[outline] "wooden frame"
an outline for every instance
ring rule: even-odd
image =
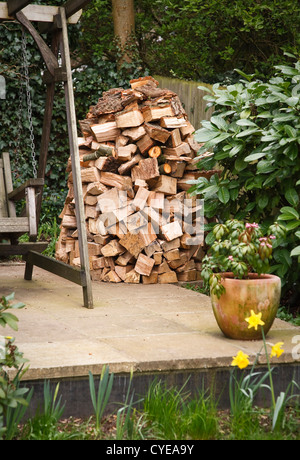
[[[37,236],[36,200],[36,191],[39,191],[44,184],[44,179],[30,179],[16,189],[13,189],[9,153],[4,151],[0,159],[0,178],[1,184],[0,197],[1,201],[0,214],[0,231],[4,238],[9,238],[11,241],[16,242],[19,235],[28,232],[30,241],[35,241]],[[26,201],[25,214],[20,217],[16,216],[15,202],[25,198]],[[18,245],[16,244],[10,249],[10,254],[18,254]],[[2,254],[3,245],[0,243],[0,253]]]
[[[71,161],[74,184],[75,203],[80,253],[81,266],[79,270],[43,255],[38,252],[43,247],[31,242],[27,245],[15,244],[0,244],[0,254],[11,254],[15,249],[26,260],[25,279],[31,280],[33,266],[35,265],[81,285],[83,289],[83,302],[85,307],[93,309],[93,302],[85,221],[80,165],[77,137],[77,128],[73,88],[67,28],[68,24],[73,24],[77,22],[81,14],[80,9],[90,1],[88,0],[68,0],[63,7],[55,7],[43,5],[30,5],[28,0],[10,0],[6,3],[0,2],[0,25],[2,20],[17,20],[30,34],[34,39],[47,68],[44,78],[47,88],[42,137],[38,171],[38,177],[40,181],[44,179],[47,161],[55,88],[55,83],[62,80],[64,84]],[[52,31],[52,45],[50,49],[32,23],[36,22],[44,33],[47,29]],[[42,181],[34,185],[40,190],[36,200],[36,218],[38,223],[40,215],[42,195]],[[21,190],[11,191],[10,199],[16,198],[25,190],[33,189],[25,185]],[[63,64],[59,66],[57,55],[60,50]],[[30,190],[28,200],[35,200],[35,194]],[[29,227],[33,220],[29,217]]]

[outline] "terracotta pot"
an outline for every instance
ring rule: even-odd
[[[281,288],[281,282],[280,278],[274,275],[265,274],[265,275],[250,274],[248,279],[234,279],[232,273],[222,273],[222,283],[227,291],[218,299],[216,295],[211,294],[211,298],[213,310],[216,320],[221,330],[225,336],[233,339],[246,340],[255,340],[262,339],[261,326],[258,326],[256,331],[253,327],[249,329],[245,318],[251,316],[251,309],[255,314],[262,313],[261,319],[265,324],[263,327],[265,336],[273,324],[276,315],[280,300]]]

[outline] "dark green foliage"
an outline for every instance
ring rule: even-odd
[[[265,76],[271,73],[273,65],[280,60],[283,50],[294,52],[300,47],[299,26],[299,20],[300,12],[299,3],[292,0],[263,0],[259,1],[247,0],[225,0],[221,2],[217,0],[210,1],[196,0],[137,0],[136,5],[136,31],[140,54],[150,71],[160,75],[175,76],[181,78],[212,82],[223,80],[228,75],[231,79],[233,68],[238,67],[247,72],[256,72],[261,75]]]
[[[296,53],[300,48],[300,37],[299,30],[300,10],[299,3],[292,0],[263,0],[259,1],[245,0],[204,1],[200,0],[135,0],[135,37],[132,41],[131,48],[135,69],[137,62],[141,72],[148,68],[151,74],[176,77],[184,79],[210,82],[231,80],[237,77],[232,70],[238,67],[249,73],[255,73],[262,77],[270,76],[273,71],[273,65],[281,61],[284,50]],[[107,61],[117,61],[119,54],[118,44],[113,32],[112,5],[110,0],[95,0],[86,7],[82,22],[79,54],[87,64],[93,56],[104,56]]]

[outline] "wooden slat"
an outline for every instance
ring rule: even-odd
[[[3,163],[2,159],[0,157],[0,218],[2,217],[6,217],[8,216],[7,207],[6,194],[4,178]]]
[[[17,201],[24,198],[25,196],[25,192],[26,188],[31,187],[42,187],[44,184],[44,179],[40,178],[36,178],[38,179],[29,179],[20,186],[12,191],[12,192],[8,194],[8,199],[10,200]]]
[[[35,190],[33,187],[28,187],[26,190],[26,214],[28,219],[29,227],[29,236],[32,241],[36,238],[37,234],[37,228],[36,211]]]
[[[48,247],[48,243],[42,242],[43,243],[37,242],[30,242],[26,243],[12,244],[4,243],[0,243],[0,255],[2,256],[23,255],[24,255],[30,251],[41,252],[43,252]]]
[[[86,277],[84,271],[71,266],[66,264],[62,262],[41,254],[34,251],[30,251],[23,257],[27,264],[33,265],[46,270],[63,278],[85,287],[87,283],[86,282]]]
[[[90,0],[68,0],[65,4],[64,6],[66,14],[66,18],[68,18],[73,15],[80,10],[89,3],[90,3]]]
[[[23,13],[25,14],[29,21],[49,23],[53,23],[53,20],[56,15],[59,14],[59,7],[46,5],[30,4],[23,9]],[[0,19],[9,20],[14,20],[16,19],[8,14],[7,2],[0,2]],[[76,12],[72,17],[68,17],[68,24],[76,24],[80,18],[82,12],[81,10]]]
[[[6,193],[8,209],[8,215],[11,217],[16,217],[16,211],[14,203],[8,199],[7,195],[13,191],[12,173],[11,170],[9,153],[7,152],[3,152],[2,156],[3,160],[4,174]]]
[[[26,217],[16,217],[14,218],[8,217],[6,218],[0,218],[0,234],[5,233],[25,233],[29,231],[29,225],[28,218]]]

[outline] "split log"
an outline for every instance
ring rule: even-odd
[[[118,283],[122,281],[121,279],[114,270],[109,271],[102,279],[105,282],[111,282]]]
[[[144,125],[147,133],[151,138],[164,144],[166,143],[169,138],[171,134],[170,131],[167,130],[156,124],[145,123]]]
[[[119,255],[125,252],[125,248],[122,246],[120,244],[116,239],[112,240],[103,247],[102,246],[101,253],[106,257],[111,257]]]
[[[126,129],[122,131],[123,136],[125,136],[130,139],[131,142],[135,142],[142,138],[146,133],[146,130],[144,126],[138,126],[140,127],[135,127]]]
[[[129,173],[133,167],[134,166],[139,163],[142,158],[142,156],[138,154],[137,154],[129,161],[125,163],[124,163],[118,168],[118,172],[120,175],[124,175]]]
[[[126,273],[124,281],[125,283],[138,284],[140,281],[140,276],[142,276],[133,269],[132,270],[127,273]]]
[[[126,145],[129,141],[129,137],[125,136],[123,131],[123,133],[122,134],[118,136],[115,142],[115,146],[117,150],[118,148]]]
[[[160,147],[158,146],[153,146],[155,147],[151,147],[148,152],[149,157],[156,158],[157,158],[161,155],[161,151],[162,152]]]
[[[96,182],[100,180],[100,174],[98,169],[94,166],[92,167],[90,167],[81,169],[81,181],[84,183]],[[69,181],[72,182],[73,182],[73,176],[72,171],[69,176]]]
[[[126,252],[118,256],[118,257],[116,260],[116,264],[122,266],[126,266],[134,261],[135,259],[134,255],[133,255],[128,251],[126,251]]]
[[[148,198],[147,203],[150,208],[159,209],[164,209],[164,200],[165,198],[164,193],[160,192],[156,192],[150,189]]]
[[[100,145],[95,152],[83,156],[83,161],[87,161],[99,159],[97,158],[105,156],[107,157],[112,156],[112,155],[115,156],[115,151],[113,147],[106,145],[100,144]]]
[[[163,117],[172,117],[174,114],[173,110],[170,104],[163,106],[147,106],[142,108],[142,111],[145,122],[157,121],[161,119]],[[166,127],[168,126],[163,126]]]
[[[192,270],[184,271],[180,273],[177,273],[177,277],[179,282],[185,282],[192,281],[196,281],[197,277],[197,270],[195,269]]]
[[[173,249],[164,253],[164,257],[165,257],[167,261],[177,260],[180,259],[180,252],[178,248],[174,249]]]
[[[120,146],[117,150],[117,159],[122,162],[127,162],[131,160],[132,159],[132,155],[134,155],[137,150],[137,145],[135,144],[128,144],[128,145],[121,147]]]
[[[126,275],[129,272],[134,269],[133,265],[120,266],[116,265],[115,267],[115,271],[116,273],[122,281],[125,281]]]
[[[138,77],[140,78],[130,80],[130,84],[132,89],[137,89],[137,88],[146,84],[147,84],[151,85],[155,87],[159,85],[159,82],[152,77],[151,76],[148,76],[144,77]]]
[[[127,191],[128,195],[132,197],[133,196],[132,181],[130,177],[126,176],[121,176],[113,173],[107,172],[101,172],[100,179],[101,183],[108,186],[117,188],[120,190]]]
[[[154,265],[154,259],[147,256],[143,254],[139,254],[136,264],[134,268],[136,272],[142,275],[149,276],[150,276],[152,269]]]
[[[147,225],[147,220],[143,214],[139,211],[127,217],[126,221],[127,231],[133,234],[137,232],[137,230],[146,225]]]
[[[186,125],[180,127],[180,131],[183,138],[190,135],[195,132],[195,128],[193,126],[190,122],[186,120]]]
[[[160,174],[170,174],[172,172],[172,168],[170,164],[169,163],[165,163],[159,166],[159,170]]]
[[[140,189],[138,188],[143,188],[147,189],[149,188],[147,182],[144,180],[140,179],[136,179],[134,183],[134,191],[136,192]]]
[[[166,156],[170,155],[179,157],[183,155],[187,155],[191,153],[191,149],[188,143],[187,143],[184,142],[173,148],[164,148],[163,151],[164,155]]]
[[[145,134],[141,139],[137,141],[137,146],[139,149],[141,154],[144,155],[154,146],[154,140],[147,134]]]
[[[151,180],[151,178],[147,179],[149,180],[148,184],[152,191],[164,193],[167,195],[172,195],[177,193],[177,182],[176,178],[164,175],[160,175],[160,176]]]
[[[117,139],[117,138],[121,133],[120,129],[117,126],[116,122],[109,122],[102,124],[98,124],[91,126],[91,129],[94,135],[97,142],[113,141]]]
[[[117,187],[110,189],[107,191],[98,196],[98,206],[102,214],[103,213],[110,212],[121,207],[120,197],[118,191]]]
[[[139,229],[139,234],[142,240],[145,247],[146,248],[147,247],[157,239],[157,234],[155,231],[151,222],[148,222],[148,224],[144,226]]]
[[[181,226],[178,221],[174,221],[174,222],[169,223],[162,226],[161,229],[162,234],[165,238],[167,241],[171,241],[183,235],[183,232]]]
[[[145,246],[145,252],[148,257],[150,257],[156,253],[162,253],[160,244],[159,243],[157,240],[152,241],[146,248]]]
[[[134,207],[138,210],[140,210],[144,208],[147,202],[150,192],[146,189],[142,187],[139,187],[139,188],[132,203],[133,207]]]
[[[161,274],[158,275],[158,283],[161,284],[168,284],[177,283],[178,281],[177,276],[175,271],[171,271],[169,272],[168,272]]]
[[[171,171],[170,173],[172,177],[178,178],[182,178],[184,173],[186,169],[186,165],[187,163],[183,161],[177,161],[167,160],[167,163],[170,167]]]
[[[169,116],[162,116],[160,119],[160,124],[162,127],[172,129],[186,127],[187,125],[186,119],[182,117],[180,118]]]
[[[144,248],[145,244],[138,232],[135,234],[128,233],[122,237],[119,241],[122,246],[131,254],[135,257],[137,258],[138,256]]]
[[[152,157],[141,160],[138,165],[134,166],[132,170],[131,171],[131,177],[133,182],[137,179],[149,180],[150,179],[155,178],[160,175],[158,168],[158,163],[156,158],[150,158]]]
[[[94,163],[96,168],[104,172],[110,172],[117,173],[119,165],[119,164],[118,160],[114,157],[112,156],[108,156],[110,157],[101,157],[97,159]]]
[[[120,112],[115,115],[116,124],[117,128],[124,128],[135,127],[139,126],[144,122],[144,118],[142,112],[139,110],[125,110],[127,111]]]
[[[149,276],[142,275],[142,283],[145,284],[156,284],[158,281],[158,273],[153,271],[152,272]]]
[[[171,148],[175,148],[176,147],[182,143],[182,140],[180,130],[181,129],[177,128],[171,131],[169,139],[168,138],[168,143]]]

